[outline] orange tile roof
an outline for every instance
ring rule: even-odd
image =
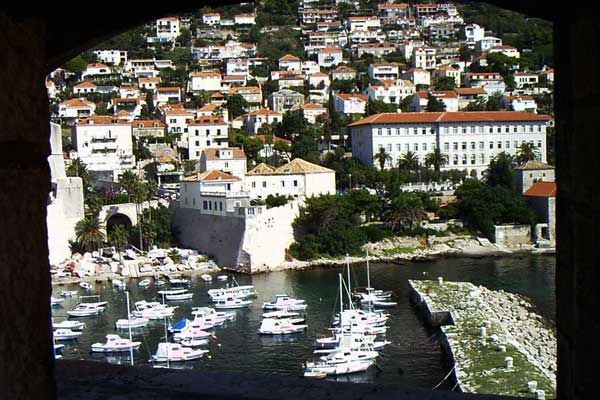
[[[357,94],[351,93],[353,94],[340,93],[338,93],[334,95],[344,100],[345,101],[352,99],[359,99],[363,101],[367,101],[367,97],[361,94]]]
[[[487,111],[481,112],[478,111],[474,112],[432,112],[410,113],[383,113],[374,115],[367,117],[348,125],[349,127],[373,124],[431,123],[480,122],[488,121],[493,122],[526,121],[548,121],[552,118],[545,115],[541,115],[524,112],[502,111]]]
[[[158,90],[160,92],[165,92],[176,91],[178,92],[182,89],[179,87],[159,87]]]
[[[59,104],[68,107],[90,107],[94,106],[94,102],[88,101],[84,99],[77,98],[75,99],[69,99],[64,101]]]
[[[155,124],[159,126],[156,127],[163,128],[166,126],[163,122],[157,119],[153,120],[136,120],[132,121],[132,125],[136,128],[155,128]],[[142,125],[141,127],[139,126]]]
[[[299,58],[290,54],[286,54],[277,61],[301,61]]]
[[[74,88],[94,88],[98,86],[93,83],[88,81],[84,81],[74,86]]]
[[[278,136],[274,136],[272,137],[273,143],[282,142],[289,144],[291,144],[291,141],[282,138],[276,137]],[[263,143],[267,143],[268,139],[267,135],[256,135],[256,138],[263,142]]]
[[[264,108],[259,109],[259,110],[246,114],[247,116],[262,115],[277,115],[281,116],[282,114],[278,112],[277,112]]]
[[[238,181],[241,179],[234,176],[226,173],[219,170],[210,170],[202,173],[199,173],[194,176],[188,177],[182,180],[188,182],[211,181]]]
[[[87,65],[87,69],[92,68],[110,68],[106,65],[101,63],[92,63]]]
[[[488,93],[482,88],[455,88],[454,91],[459,95],[485,95]]]
[[[78,120],[76,125],[131,125],[130,121],[119,119],[114,116],[93,116],[88,118]]]
[[[259,87],[253,86],[247,86],[245,87],[233,87],[229,89],[229,94],[239,94],[237,93],[244,94],[261,94],[261,90]]]
[[[215,160],[220,159],[217,153],[221,150],[232,150],[232,157],[229,159],[247,159],[243,149],[235,147],[228,147],[226,148],[207,148],[203,149],[203,154],[207,160]]]
[[[533,197],[556,197],[557,187],[555,182],[535,182],[529,189],[523,193],[524,196]]]
[[[159,77],[154,78],[148,77],[139,77],[138,80],[139,83],[159,83],[161,82],[161,78]]]
[[[317,53],[342,53],[342,51],[340,48],[332,47],[327,47],[317,51]]]
[[[246,80],[246,76],[244,75],[224,75],[222,78],[223,81],[244,81]]]
[[[315,103],[306,103],[301,106],[302,109],[325,109],[325,107],[323,105]]]
[[[191,77],[205,78],[210,77],[221,77],[221,73],[218,71],[213,70],[209,71],[191,72]]]
[[[201,116],[197,119],[189,123],[190,127],[192,125],[222,125],[226,124],[222,118],[211,115],[204,115],[206,116]]]

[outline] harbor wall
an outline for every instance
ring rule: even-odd
[[[494,243],[505,246],[512,247],[516,247],[529,244],[531,241],[531,229],[530,225],[514,225],[494,225]]]

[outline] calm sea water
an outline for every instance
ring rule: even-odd
[[[331,267],[302,271],[284,271],[252,276],[235,275],[240,285],[253,284],[258,294],[249,309],[236,311],[236,319],[214,329],[214,337],[208,345],[209,355],[198,361],[178,364],[174,367],[213,371],[246,372],[269,375],[301,375],[304,361],[314,359],[314,339],[327,334],[332,316],[336,312],[337,276],[343,269]],[[442,380],[449,369],[440,348],[437,333],[426,328],[408,300],[408,279],[436,279],[439,275],[448,281],[467,281],[496,290],[501,289],[526,296],[532,300],[538,312],[551,322],[555,317],[555,258],[547,256],[524,256],[495,259],[450,259],[401,265],[385,264],[371,264],[371,283],[373,287],[393,291],[398,307],[391,309],[386,338],[393,343],[384,348],[378,361],[381,372],[372,367],[367,372],[337,379],[343,381],[394,384],[432,388]],[[126,317],[125,294],[123,289],[115,289],[108,282],[98,283],[89,291],[79,289],[80,295],[97,294],[110,304],[104,314],[98,317],[77,319],[87,324],[77,343],[65,342],[64,357],[68,359],[90,359],[104,362],[129,364],[129,356],[90,354],[91,343],[105,342],[105,334],[115,333],[114,324],[117,319]],[[272,301],[277,293],[286,293],[293,297],[305,299],[309,306],[306,313],[308,328],[305,333],[285,336],[262,336],[258,334],[262,313],[262,302]],[[142,330],[134,330],[134,339],[143,341],[143,346],[133,355],[136,365],[147,364],[159,341],[164,341],[164,321],[152,321]],[[191,306],[209,306],[207,289],[225,286],[223,281],[205,282],[195,275],[190,289],[195,293],[191,301],[170,302],[179,306],[172,322],[191,315]],[[127,286],[133,301],[158,299],[155,286],[141,289],[133,278]],[[62,307],[54,307],[54,320],[58,322],[66,319],[66,311],[74,307],[78,300],[67,298]],[[353,265],[351,277],[353,284],[366,285],[366,271],[364,265]],[[79,288],[74,286],[55,286],[55,297],[62,290]],[[120,332],[122,337],[127,337],[127,331]]]

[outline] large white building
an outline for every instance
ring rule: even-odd
[[[117,66],[120,65],[124,65],[127,61],[127,56],[128,52],[121,50],[95,50],[94,53],[100,62],[105,63],[112,64]]]
[[[200,159],[202,151],[207,148],[216,147],[228,147],[228,124],[221,118],[212,115],[210,116],[203,116],[194,121],[189,123],[188,128],[188,143],[189,159]]]
[[[379,166],[374,157],[383,147],[393,160],[386,167],[395,166],[407,151],[415,153],[423,165],[426,154],[437,148],[448,157],[448,163],[441,169],[458,169],[465,170],[473,177],[482,177],[491,159],[503,151],[515,155],[522,143],[532,143],[539,151],[541,161],[546,162],[546,126],[550,123],[551,117],[523,112],[498,111],[494,112],[430,112],[422,113],[378,114],[367,117],[349,125],[351,137],[353,155],[367,166]]]
[[[132,127],[130,122],[118,119],[112,116],[94,116],[90,118],[78,121],[75,127],[75,139],[78,156],[87,166],[88,170],[98,178],[116,181],[122,172],[135,167],[135,159],[133,154]]]
[[[176,17],[168,17],[156,20],[156,37],[161,41],[174,41],[180,34],[180,20]]]
[[[247,160],[243,149],[225,147],[221,148],[207,148],[203,149],[200,159],[200,171],[218,170],[240,178],[244,178],[246,173],[247,165]]]

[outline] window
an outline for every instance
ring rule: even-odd
[[[422,134],[426,134],[427,132],[427,130],[428,129],[424,128],[423,127]]]
[[[510,149],[510,141],[506,141],[505,143],[505,147],[508,149]]]
[[[427,144],[425,143],[422,144],[422,149],[423,151],[427,151]]]
[[[476,156],[477,155],[473,154],[471,156],[471,165],[475,165],[476,163]]]
[[[293,186],[296,187],[298,187],[298,181],[296,180],[293,181]]]
[[[391,136],[392,134],[392,129],[390,128],[388,128],[388,135]]]
[[[410,150],[410,146],[409,144],[405,144],[405,152],[408,152]]]
[[[458,142],[453,142],[453,150],[458,150]]]
[[[465,134],[467,133],[467,127],[462,127],[462,133]]]
[[[382,130],[380,127],[378,130],[378,135],[382,136],[380,135],[382,135]]]
[[[219,202],[219,211],[223,211],[223,206],[222,202]]]
[[[389,152],[393,151],[392,150],[392,144],[387,144],[386,146],[386,150]]]
[[[210,210],[212,210],[212,202],[209,201],[208,203],[209,209]]]
[[[207,129],[206,132],[206,133],[207,138],[210,134],[210,130]]]
[[[231,190],[231,184],[226,184],[226,190],[229,191]]]
[[[484,149],[484,143],[485,142],[481,141],[479,143],[479,149],[482,150]]]
[[[519,141],[514,141],[514,148],[517,149],[519,147],[518,142]]]
[[[467,165],[467,156],[465,153],[462,157],[462,165]]]
[[[221,129],[217,129],[217,135],[221,135]]]
[[[401,144],[397,144],[397,151],[400,152],[401,152]]]
[[[476,142],[470,142],[471,147],[470,145],[471,150],[475,150],[476,148]]]
[[[501,133],[501,128],[499,125],[497,128],[497,133]]]
[[[497,146],[498,149],[502,149],[502,142],[500,141],[498,141]]]
[[[511,127],[507,126],[505,128],[505,133],[509,133],[510,132],[510,128]]]
[[[208,140],[206,142],[208,147],[209,145],[210,147],[211,142],[212,141]]]
[[[198,146],[200,146],[200,141],[195,141],[195,145]]]
[[[263,181],[262,183],[262,187],[265,188],[267,187],[266,181]]]
[[[228,162],[225,162],[224,164],[225,168],[229,168]]]
[[[448,142],[445,142],[444,145],[444,151],[449,151],[449,147],[450,147]]]
[[[414,151],[418,151],[418,143],[415,143],[413,149],[414,147]]]
[[[281,186],[284,187],[285,187],[285,182],[283,179],[281,182]]]
[[[256,186],[256,182],[252,182],[251,186],[253,187],[251,188],[255,188]]]
[[[489,148],[492,149],[494,148],[493,143],[493,141],[490,141],[489,144]]]
[[[470,128],[470,133],[472,134],[476,133],[476,127],[472,126]]]
[[[513,131],[515,134],[518,130],[518,129],[516,125],[514,126],[513,127]]]
[[[461,146],[462,150],[467,150],[467,142],[462,142]]]
[[[537,142],[537,147],[540,148],[542,147],[542,142],[543,141],[539,140]]]

